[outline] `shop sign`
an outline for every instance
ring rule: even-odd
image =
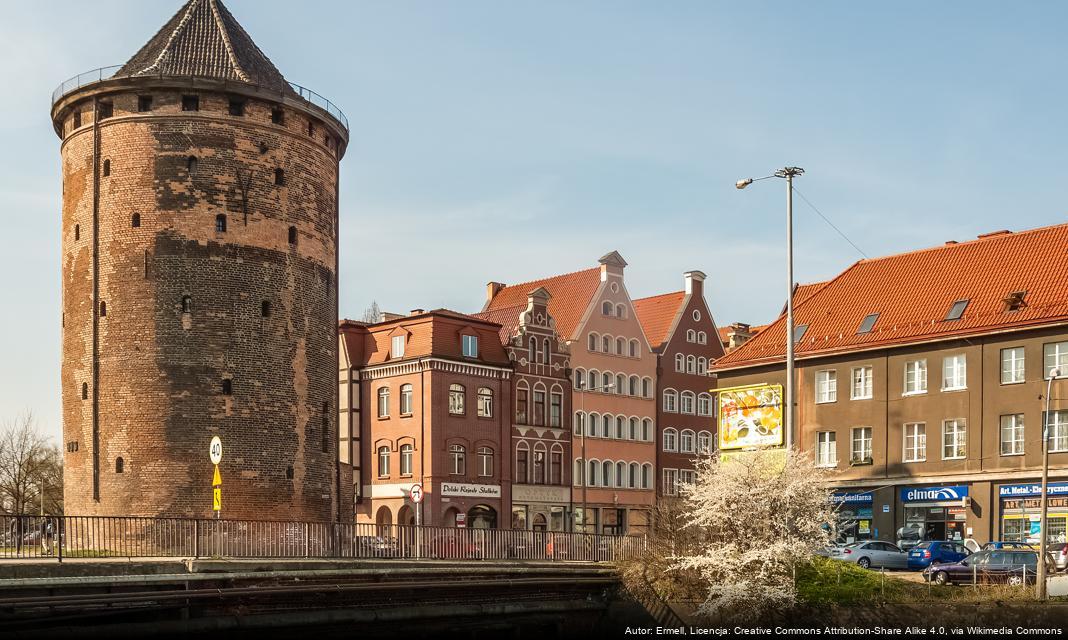
[[[458,483],[442,482],[440,486],[440,495],[445,496],[475,497],[484,498],[499,498],[501,495],[501,489],[500,485],[481,484],[464,484]]]
[[[873,502],[872,492],[833,492],[830,497],[831,504],[846,504],[869,503]]]
[[[900,497],[903,502],[925,502],[958,501],[969,495],[969,487],[965,485],[958,485],[956,486],[934,487],[905,487],[900,489]]]
[[[1032,484],[1002,485],[999,489],[999,495],[1003,498],[1031,496],[1037,496],[1041,495],[1041,484],[1037,483]],[[1068,483],[1063,482],[1059,483],[1049,483],[1047,486],[1047,496],[1060,495],[1068,495]]]
[[[569,502],[570,498],[570,488],[565,486],[553,487],[555,486],[524,485],[514,484],[512,487],[512,499],[513,503],[538,503],[561,504]]]

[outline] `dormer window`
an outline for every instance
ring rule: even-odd
[[[1016,291],[1011,293],[1002,300],[1005,306],[1005,311],[1010,312],[1015,312],[1027,307],[1025,299],[1027,292],[1025,291]]]
[[[970,301],[970,299],[962,299],[954,302],[944,319],[944,321],[951,321],[960,320]]]
[[[861,323],[857,331],[857,335],[862,334],[870,333],[872,330],[879,317],[879,313],[874,313],[866,316]]]
[[[478,357],[478,337],[474,335],[462,335],[462,353],[464,357],[474,358]]]
[[[403,358],[405,351],[405,335],[398,335],[391,338],[391,358]]]

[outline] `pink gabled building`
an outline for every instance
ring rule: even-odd
[[[524,304],[533,291],[543,289],[548,295],[547,312],[555,319],[557,332],[570,353],[573,414],[570,419],[572,438],[571,526],[574,530],[615,534],[645,532],[656,495],[656,357],[649,344],[624,282],[625,260],[615,250],[601,258],[597,267],[517,285],[489,284],[483,314]]]

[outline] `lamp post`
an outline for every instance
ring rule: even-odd
[[[793,215],[792,182],[794,177],[804,174],[804,168],[788,166],[775,172],[774,174],[760,178],[747,178],[736,182],[736,188],[740,190],[745,188],[756,181],[775,177],[785,179],[787,184],[786,239],[787,275],[788,285],[787,296],[786,363],[785,416],[786,447],[788,455],[792,450],[794,441],[794,353],[795,340],[794,335],[793,293],[794,289],[793,262]]]
[[[1040,600],[1047,600],[1046,569],[1047,527],[1047,499],[1049,460],[1048,456],[1049,452],[1050,398],[1053,381],[1061,376],[1061,371],[1059,367],[1055,367],[1050,371],[1045,400],[1045,410],[1043,423],[1042,440],[1043,465],[1040,498],[1040,531],[1039,558],[1037,570],[1036,591],[1036,597]]]
[[[588,391],[607,391],[614,388],[614,383],[609,383],[600,387],[585,388],[585,382],[579,384],[579,388],[582,393],[580,396],[580,409],[582,428],[580,435],[581,443],[582,475],[581,473],[582,487],[582,532],[586,532],[588,520],[587,503],[588,469],[589,471],[588,461],[586,457],[586,434],[589,428],[589,420],[587,415],[584,410],[584,405],[585,393]],[[588,370],[585,375],[589,376]]]

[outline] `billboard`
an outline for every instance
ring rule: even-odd
[[[720,451],[758,447],[769,447],[782,446],[784,442],[782,384],[757,384],[716,390],[718,394],[718,442]]]

